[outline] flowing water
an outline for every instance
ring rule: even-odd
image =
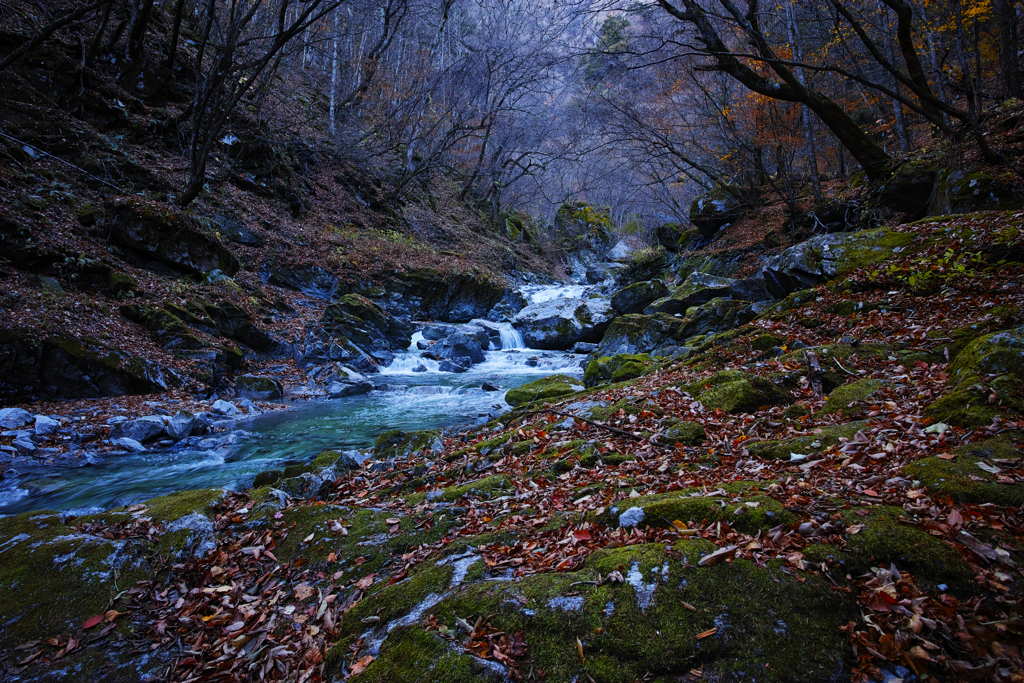
[[[236,433],[212,436],[191,448],[175,447],[136,454],[92,458],[90,466],[71,469],[47,467],[24,469],[0,481],[0,515],[36,510],[63,510],[79,514],[134,503],[162,494],[188,489],[218,487],[236,488],[248,485],[258,472],[308,460],[324,450],[360,448],[371,445],[377,434],[390,429],[421,430],[486,420],[488,411],[504,405],[504,391],[553,373],[580,374],[580,356],[524,349],[522,337],[508,325],[501,325],[501,349],[487,350],[485,361],[460,374],[438,372],[438,362],[422,357],[416,346],[420,333],[414,335],[409,351],[397,355],[395,362],[371,379],[379,386],[386,384],[388,390],[343,399],[296,402],[286,411],[272,413],[238,424]],[[483,382],[493,383],[500,391],[483,391]]]

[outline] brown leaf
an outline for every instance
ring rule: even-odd
[[[346,678],[346,680],[356,676],[364,672],[369,665],[376,659],[370,655],[366,655],[353,664]]]
[[[719,627],[716,627],[700,633],[696,637],[697,641],[711,636],[717,633]]]
[[[577,636],[576,641],[577,650],[580,660],[581,658],[581,663],[585,665],[585,660],[583,651],[583,647],[582,643]]]
[[[731,545],[720,549],[702,558],[699,562],[699,566],[713,566],[733,557],[739,548],[735,545]]]
[[[89,629],[94,627],[102,622],[104,618],[104,614],[100,614],[89,618],[83,625],[83,629]]]

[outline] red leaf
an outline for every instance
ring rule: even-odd
[[[84,629],[89,629],[94,627],[103,621],[105,615],[101,614],[92,617],[87,620],[86,621],[83,626]]]

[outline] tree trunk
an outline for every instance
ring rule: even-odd
[[[1001,76],[1004,96],[1008,98],[1013,97],[1020,98],[1022,94],[1020,66],[1018,54],[1018,24],[1015,0],[994,0],[993,4],[999,29],[999,52]]]

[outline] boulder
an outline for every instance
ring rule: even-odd
[[[4,408],[0,410],[0,429],[9,430],[17,429],[21,427],[34,419],[32,413],[20,408]]]
[[[58,421],[44,415],[39,415],[35,417],[34,430],[36,436],[45,437],[54,434],[59,428],[61,423]]]
[[[630,314],[642,312],[646,306],[656,300],[665,297],[668,293],[668,289],[661,280],[650,280],[629,285],[615,292],[611,299],[611,305],[619,314]]]
[[[671,295],[653,302],[642,311],[647,314],[661,313],[680,314],[695,306],[700,306],[716,298],[732,299],[753,302],[766,300],[772,298],[766,288],[763,276],[744,279],[732,279],[694,271],[686,279]]]
[[[682,231],[677,223],[664,223],[657,228],[655,234],[658,243],[666,250],[674,253],[680,250],[680,239],[682,235]]]
[[[584,383],[586,387],[591,387],[604,382],[620,382],[636,378],[648,373],[653,369],[653,358],[647,354],[618,354],[614,356],[593,358],[587,365],[584,376]]]
[[[472,359],[468,357],[455,357],[442,360],[439,364],[439,371],[443,372],[458,373],[467,372],[472,365]]]
[[[614,317],[614,312],[608,300],[597,298],[584,300],[571,298],[553,300],[528,306],[515,317],[512,324],[522,335],[527,346],[531,348],[567,350],[579,341],[594,342],[598,341]]]
[[[235,388],[236,394],[241,398],[246,398],[254,400],[272,400],[281,398],[283,394],[283,387],[279,381],[269,377],[250,375],[243,375],[236,379]]]
[[[680,331],[682,338],[686,340],[713,333],[722,332],[738,327],[752,320],[756,317],[758,309],[745,301],[737,301],[719,298],[710,301],[700,306],[686,310],[686,323]]]
[[[145,442],[157,438],[165,433],[165,417],[153,415],[125,421],[111,427],[110,436],[113,439],[124,437],[140,442]]]
[[[628,243],[624,240],[619,240],[605,256],[606,260],[615,263],[619,263],[628,264],[635,250],[633,246]]]
[[[769,260],[763,271],[766,290],[774,297],[781,298],[792,292],[812,287],[823,281],[875,262],[883,260],[913,243],[913,235],[883,229],[876,229],[850,233],[838,233],[822,235],[787,249]]]
[[[504,283],[481,272],[446,272],[434,268],[422,267],[396,273],[386,287],[375,286],[362,291],[366,297],[373,300],[393,315],[415,319],[440,320],[452,322],[467,322],[475,318],[485,318],[495,305],[502,301],[506,290]]]
[[[746,413],[753,412],[764,406],[773,405],[787,405],[794,401],[793,396],[781,387],[777,386],[767,379],[739,371],[730,370],[717,373],[709,378],[682,387],[699,401],[709,411],[721,410],[728,413]]]
[[[712,193],[696,198],[690,205],[690,222],[706,237],[714,237],[717,232],[727,225],[736,221],[743,214],[743,207],[737,198],[723,190],[719,189]]]
[[[111,440],[111,444],[133,453],[142,452],[146,450],[146,446],[136,440],[129,437],[120,437]]]
[[[549,400],[568,395],[584,389],[579,379],[561,374],[556,374],[523,385],[507,392],[505,398],[506,402],[513,406],[517,406],[529,403],[543,403]]]
[[[195,434],[201,433],[202,422],[190,413],[184,412],[180,412],[175,415],[167,419],[164,428],[165,432],[169,438],[179,441]]]
[[[619,263],[601,262],[589,265],[586,269],[585,276],[588,284],[600,284],[608,280],[612,279],[621,272],[626,269],[627,265]]]
[[[239,409],[232,403],[219,398],[213,403],[212,408],[214,412],[227,417],[232,417],[239,414]]]
[[[244,309],[229,301],[224,301],[217,304],[206,304],[203,308],[209,319],[214,323],[221,334],[244,344],[258,353],[270,358],[284,358],[292,355],[291,346],[277,339],[273,335],[257,326],[251,317]]]
[[[672,355],[672,350],[680,348],[685,339],[682,334],[686,324],[685,319],[666,314],[639,315],[633,314],[619,317],[612,322],[601,341],[593,351],[594,355],[598,357],[643,353],[654,355]]]
[[[105,223],[113,239],[122,245],[173,268],[190,273],[202,274],[218,270],[230,277],[237,273],[240,267],[237,257],[218,240],[206,232],[199,221],[187,213],[181,212],[168,205],[147,201],[136,197],[112,199],[107,205]]]
[[[367,380],[363,379],[353,379],[351,380],[338,380],[330,383],[327,390],[327,396],[332,399],[365,394],[373,390],[373,384]]]
[[[155,364],[133,355],[107,346],[89,338],[54,336],[39,340],[34,333],[15,330],[0,330],[0,400],[28,400],[39,397],[54,398],[88,398],[162,392],[177,382],[177,378]]]
[[[917,218],[922,218],[927,214],[930,201],[933,193],[937,175],[936,170],[928,165],[906,163],[900,165],[878,190],[878,200],[882,205],[895,211],[911,215]]]
[[[347,294],[333,302],[327,307],[321,320],[325,330],[334,337],[351,341],[368,353],[374,349],[403,350],[408,347],[413,330],[409,324],[393,316],[368,298],[355,294]]]
[[[992,175],[980,172],[969,173],[957,170],[942,173],[936,182],[928,210],[929,215],[944,215],[982,211],[1020,209],[1024,204],[1024,194],[1014,185]]]
[[[457,331],[444,338],[435,348],[435,354],[438,359],[460,359],[459,365],[462,359],[468,359],[471,363],[482,363],[485,358],[480,342],[476,339],[471,338],[461,331]],[[486,341],[488,336],[481,330]]]
[[[447,325],[433,324],[424,326],[422,333],[424,339],[431,341],[438,341],[455,332],[456,328],[453,326]]]

